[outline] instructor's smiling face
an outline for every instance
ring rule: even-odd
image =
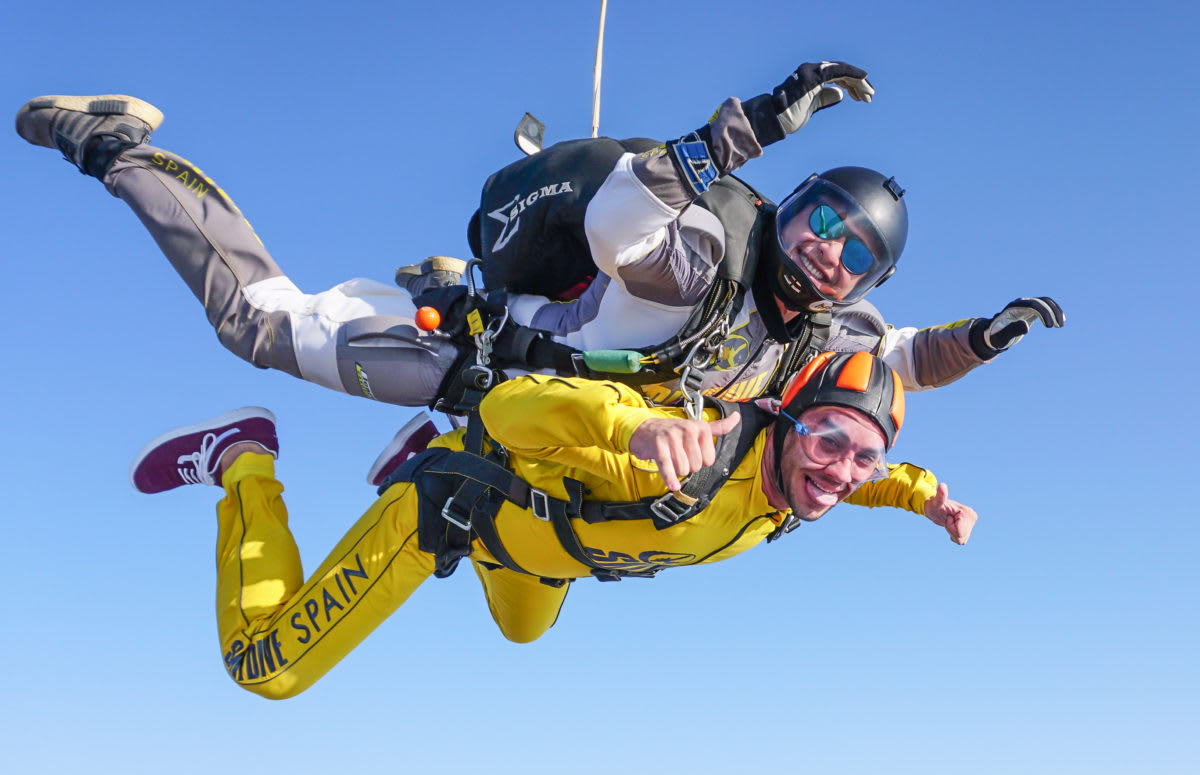
[[[860,277],[848,271],[842,261],[842,254],[847,238],[857,237],[851,231],[838,238],[823,239],[812,230],[809,220],[818,204],[814,203],[802,210],[784,226],[781,236],[782,245],[794,263],[801,268],[813,283],[827,298],[841,299],[854,289]]]
[[[869,476],[871,459],[883,461],[886,448],[883,432],[864,414],[856,410],[831,406],[819,406],[807,410],[797,419],[818,433],[836,429],[837,444],[845,453],[830,462],[822,463],[807,454],[799,434],[789,431],[784,444],[781,470],[783,476],[782,493],[796,516],[805,520],[815,520],[855,491]]]

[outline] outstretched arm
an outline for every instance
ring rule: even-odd
[[[932,472],[909,463],[889,464],[888,478],[864,483],[846,499],[847,503],[871,508],[880,507],[892,507],[906,510],[923,515],[925,503],[935,495],[938,485],[937,478]]]
[[[1039,319],[1046,328],[1061,328],[1065,322],[1065,314],[1057,303],[1049,297],[1018,298],[992,318],[971,318],[918,330],[914,328],[890,329],[882,336],[878,353],[901,377],[906,391],[913,392],[942,386],[959,379],[978,366],[989,362],[1023,338]]]
[[[891,506],[922,514],[936,524],[945,528],[953,541],[961,545],[966,543],[978,518],[976,512],[969,507],[948,498],[948,486],[944,483],[939,483],[932,473],[908,463],[889,465],[889,478],[883,480],[866,483],[846,499],[847,503],[869,507]]]
[[[863,70],[842,62],[824,62],[802,65],[770,93],[743,102],[734,97],[725,101],[708,123],[694,131],[637,155],[624,155],[590,203],[584,222],[592,255],[600,270],[611,277],[618,276],[622,267],[671,252],[679,239],[678,233],[668,233],[668,226],[717,179],[736,170],[749,159],[762,155],[762,148],[803,127],[815,112],[841,102],[844,87],[856,101],[869,101],[874,92]],[[712,257],[714,264],[721,257],[716,248]],[[703,231],[703,220],[695,226]]]
[[[842,100],[845,88],[855,100],[870,102],[874,93],[864,70],[843,62],[804,63],[771,92],[743,101],[733,98],[726,100],[707,124],[692,132],[639,156],[634,162],[633,169],[639,180],[663,202],[676,209],[682,208],[702,194],[715,180],[736,170],[749,159],[761,155],[763,148],[802,128],[817,111],[836,105]]]
[[[479,413],[490,436],[505,447],[533,457],[553,455],[556,449],[567,447],[594,447],[615,452],[628,452],[630,438],[641,423],[650,418],[668,416],[671,410],[651,408],[633,388],[619,383],[575,378],[564,378],[541,375],[527,375],[503,382],[490,390],[480,404]]]

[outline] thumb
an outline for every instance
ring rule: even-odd
[[[836,105],[844,99],[844,92],[839,87],[826,85],[821,87],[816,99],[816,106],[813,111],[814,112]]]
[[[927,499],[924,506],[923,511],[928,518],[933,519],[940,517],[946,501],[948,497],[948,486],[944,483],[939,483],[938,487],[934,495]]]
[[[722,436],[733,430],[740,422],[740,414],[734,413],[715,421],[708,422],[710,433],[714,436]]]

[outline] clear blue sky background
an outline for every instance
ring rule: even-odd
[[[872,298],[896,325],[926,325],[995,312],[1017,295],[1053,295],[1070,315],[1067,329],[1041,330],[959,384],[914,397],[895,456],[930,466],[982,517],[969,547],[957,547],[925,520],[907,513],[846,507],[774,544],[722,564],[612,585],[577,583],[558,623],[539,643],[517,647],[499,637],[470,572],[430,583],[313,690],[276,704],[238,690],[222,671],[212,605],[215,489],[190,488],[158,497],[138,496],[126,481],[130,458],[159,431],[249,403],[278,413],[293,530],[311,568],[373,498],[363,473],[410,411],[354,399],[246,365],[220,347],[196,303],[125,206],[47,151],[11,135],[1,144],[4,349],[3,554],[7,589],[0,633],[0,731],[6,770],[126,772],[483,770],[500,773],[725,772],[756,768],[825,773],[1196,773],[1200,768],[1197,647],[1196,388],[1194,290],[1197,279],[1197,11],[1185,2],[799,3],[613,1],[609,10],[601,132],[674,137],[702,124],[722,98],[766,92],[803,61],[840,58],[866,68],[879,92],[873,105],[842,104],[743,169],[743,177],[778,199],[807,173],[850,162],[889,171],[909,190],[912,233],[898,274]],[[526,109],[546,121],[551,142],[587,134],[598,2],[452,3],[66,3],[7,5],[0,28],[0,102],[12,111],[37,94],[126,92],[154,101],[168,117],[155,142],[197,163],[235,198],[281,265],[304,290],[318,291],[355,275],[388,280],[395,267],[434,253],[466,254],[465,227],[485,175],[517,157],[511,130]]]

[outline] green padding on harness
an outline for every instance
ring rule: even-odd
[[[641,359],[643,355],[637,351],[623,350],[592,350],[581,353],[586,366],[593,371],[612,373],[635,373],[641,370],[642,366]]]

